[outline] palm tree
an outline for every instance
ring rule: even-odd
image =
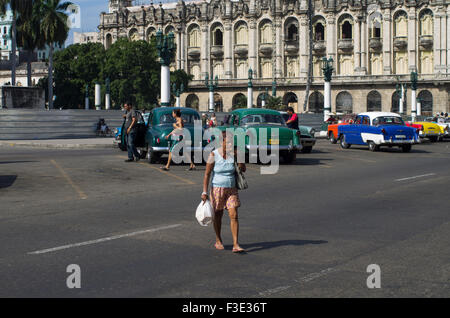
[[[49,59],[48,82],[48,87],[49,109],[53,109],[53,52],[55,43],[63,45],[67,38],[69,33],[68,16],[65,12],[72,3],[70,2],[61,2],[61,0],[41,0],[41,4],[39,10],[39,15],[41,18],[41,29],[40,27],[41,34],[45,42],[49,47]]]
[[[27,86],[32,86],[31,72],[31,63],[32,55],[36,48],[42,49],[45,45],[43,38],[40,33],[40,22],[39,9],[41,4],[41,0],[29,0],[32,4],[32,10],[28,11],[21,15],[17,20],[17,44],[21,47],[27,51]]]
[[[11,59],[11,83],[14,87],[16,83],[16,53],[17,49],[16,40],[16,22],[18,18],[19,18],[21,14],[29,14],[32,8],[32,1],[28,0],[0,0],[0,16],[4,17],[7,12],[9,6],[13,14],[11,29],[12,50]]]

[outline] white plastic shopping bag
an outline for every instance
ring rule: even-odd
[[[204,226],[208,226],[212,221],[213,209],[211,204],[209,200],[207,200],[204,202],[202,201],[199,205],[196,211],[196,217],[200,225]]]

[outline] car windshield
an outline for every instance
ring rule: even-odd
[[[185,124],[194,124],[195,119],[196,120],[200,120],[200,118],[198,114],[188,113],[184,113],[182,112],[181,116]],[[174,116],[173,118],[172,114],[167,113],[160,116],[160,124],[172,124],[176,122]]]
[[[401,117],[391,116],[381,116],[383,117],[378,117],[373,120],[373,124],[374,126],[383,125],[404,125],[403,119]]]
[[[286,125],[285,121],[282,117],[281,115],[269,114],[251,114],[253,115],[248,115],[242,118],[241,123],[241,125],[262,124],[270,124],[284,126]]]

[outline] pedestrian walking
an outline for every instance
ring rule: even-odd
[[[215,113],[212,113],[211,116],[211,118],[209,122],[209,126],[212,128],[217,126],[217,119]]]
[[[140,156],[135,145],[136,136],[137,132],[136,128],[137,120],[137,112],[133,108],[132,102],[126,102],[124,105],[124,109],[126,110],[125,119],[125,129],[127,138],[127,142],[128,158],[125,162],[131,162],[136,161],[137,163],[140,159]]]
[[[207,201],[209,197],[214,210],[213,221],[216,238],[215,248],[219,250],[224,250],[223,241],[221,235],[222,218],[225,209],[228,210],[231,224],[231,229],[233,240],[233,253],[241,253],[246,251],[240,247],[238,240],[239,232],[238,209],[241,206],[238,191],[236,186],[235,167],[235,163],[237,160],[237,152],[233,145],[233,134],[225,131],[222,134],[223,138],[222,143],[215,151],[211,152],[207,162],[203,185],[203,192],[201,197],[203,201]],[[245,173],[246,169],[245,164],[239,164],[241,171]],[[211,195],[208,194],[208,189],[211,179]]]
[[[165,171],[169,171],[173,155],[173,151],[176,145],[181,141],[183,136],[184,122],[181,116],[181,111],[178,109],[174,109],[172,113],[173,118],[175,119],[175,123],[173,124],[173,128],[172,132],[168,134],[165,138],[169,141],[169,155],[168,160],[166,166],[159,168]],[[189,154],[184,154],[186,160],[190,163],[190,167],[186,170],[192,171],[196,169],[195,164],[193,163]]]

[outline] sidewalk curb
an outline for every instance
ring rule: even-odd
[[[41,148],[48,149],[110,149],[118,147],[111,142],[111,144],[58,144],[42,143],[32,142],[26,143],[16,142],[0,141],[0,148],[13,148],[17,147],[20,148]]]

